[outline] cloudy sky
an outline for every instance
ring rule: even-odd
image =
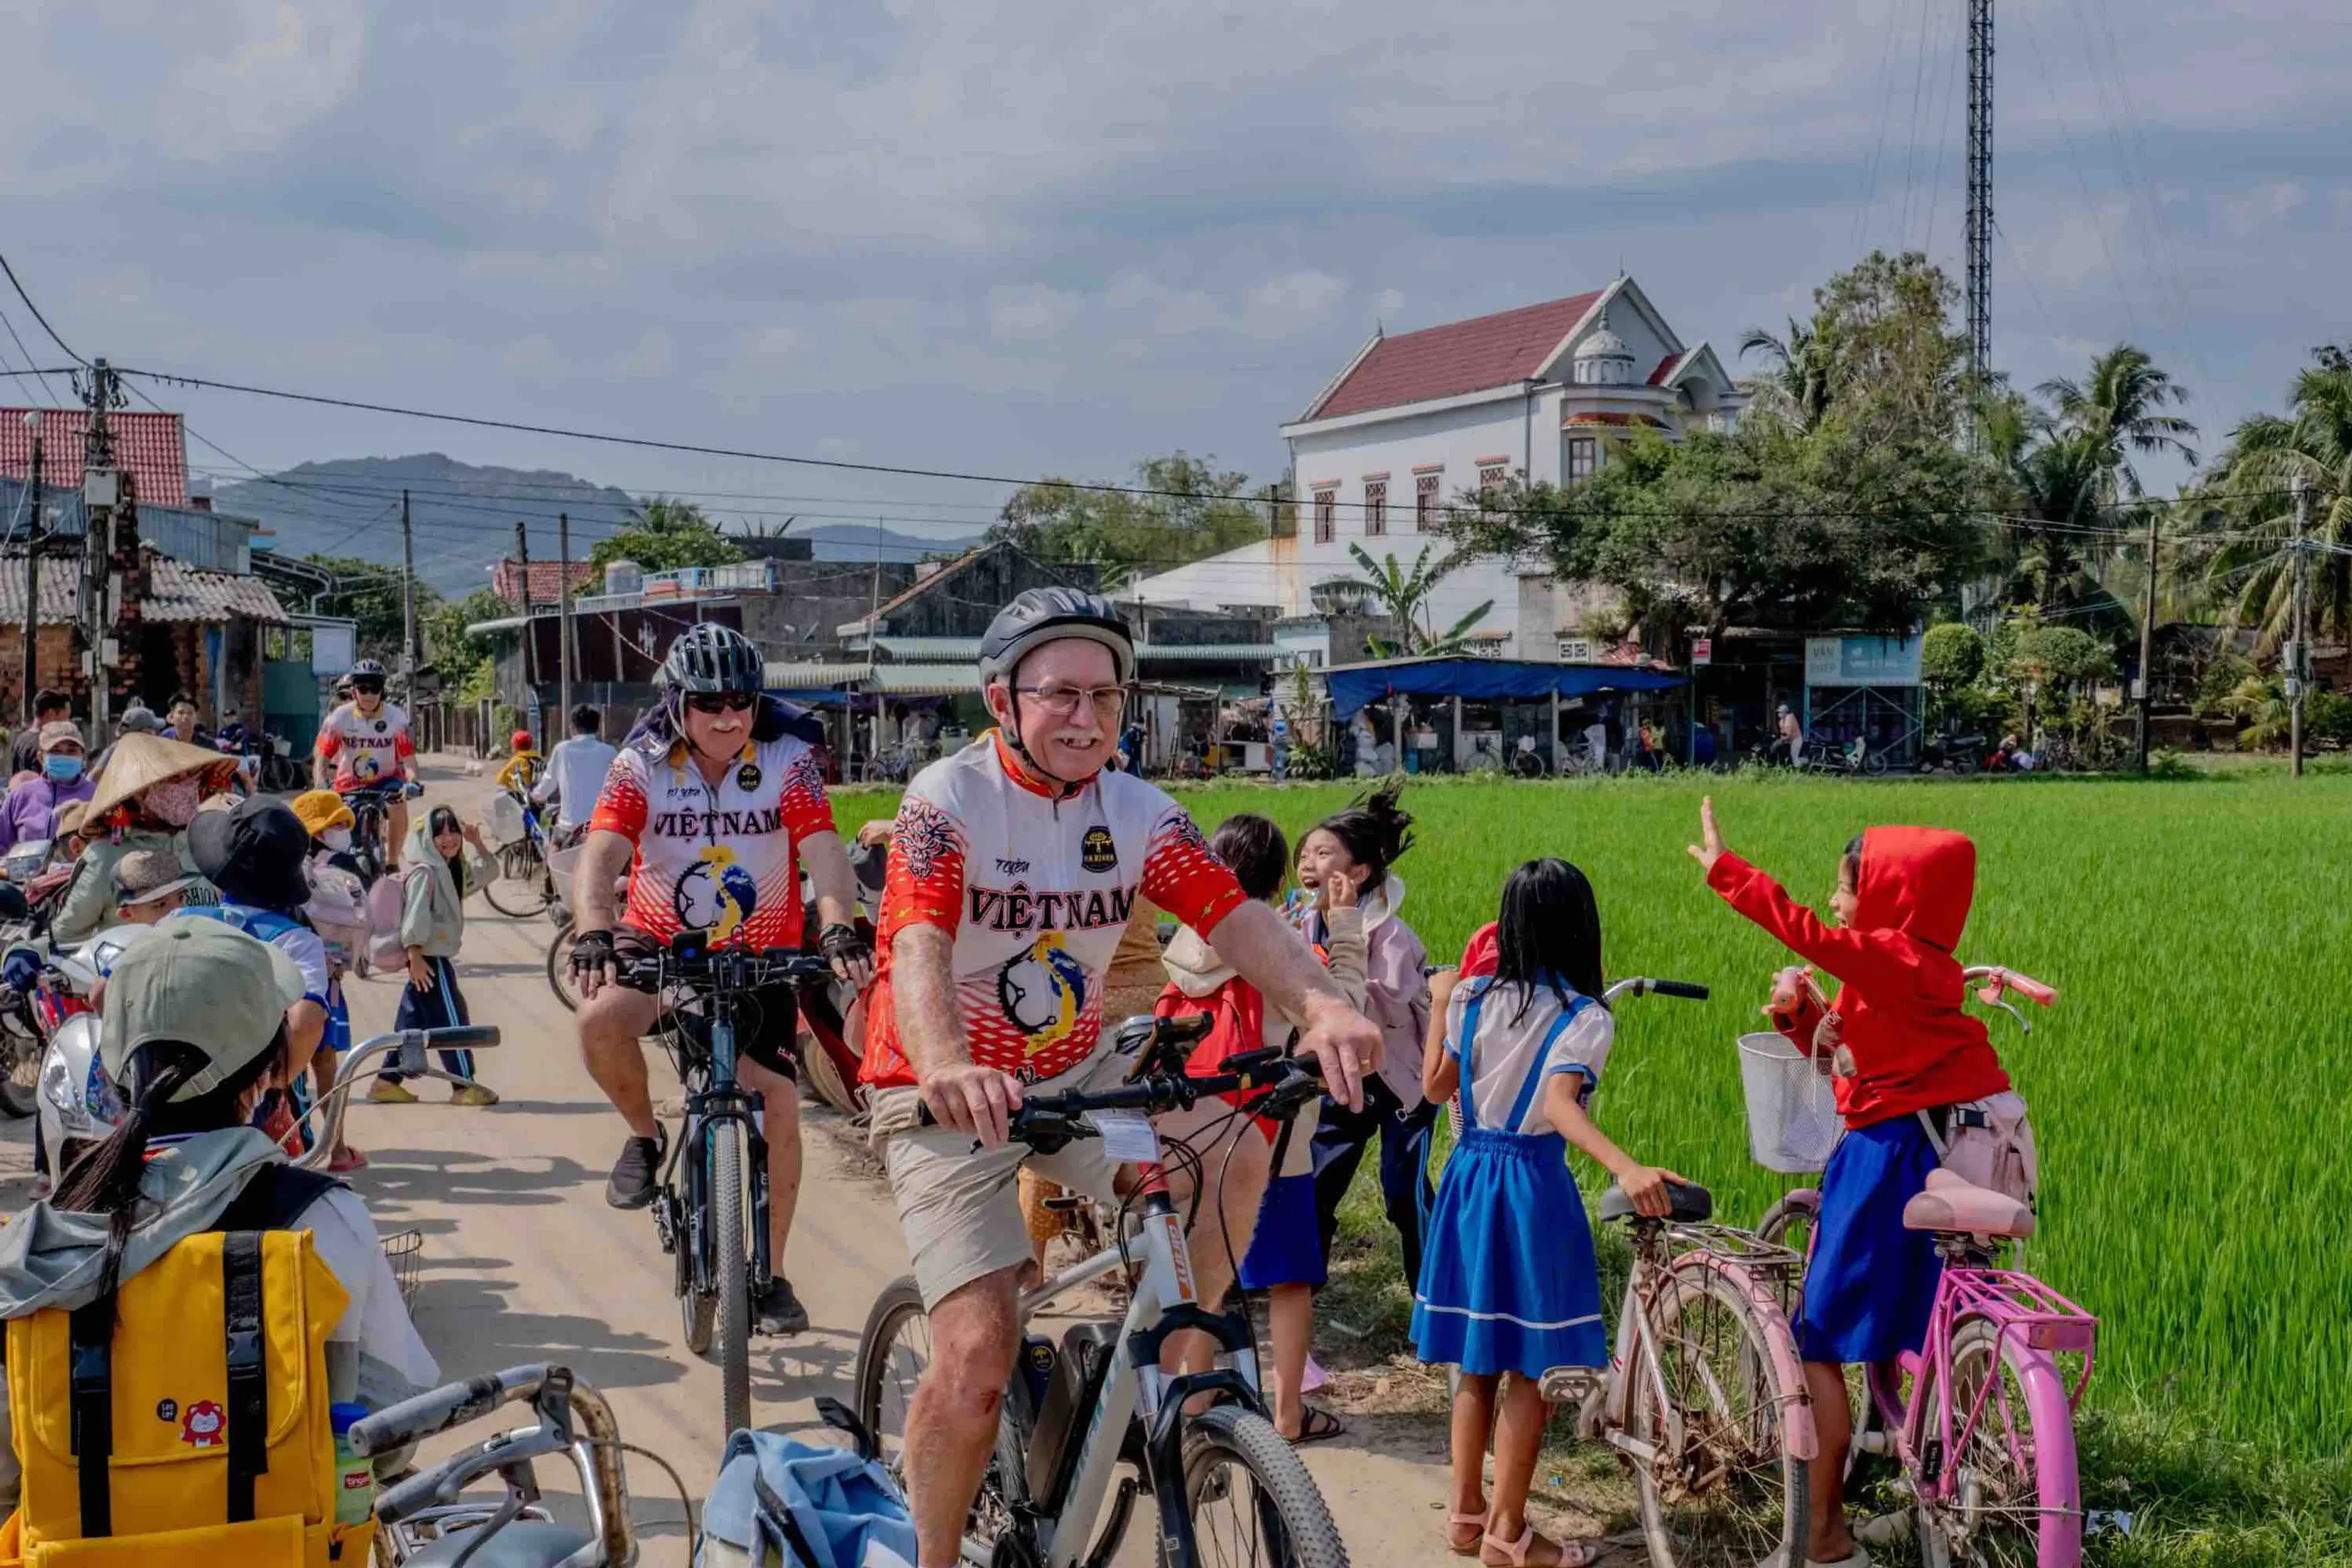
[[[1958,272],[1962,216],[1962,0],[1819,0],[1799,7],[1674,0],[1636,7],[1492,0],[1146,4],[549,0],[383,5],[364,0],[40,0],[12,14],[0,121],[0,247],[70,344],[117,362],[390,402],[766,451],[999,474],[1117,477],[1138,457],[1181,447],[1269,478],[1281,463],[1276,433],[1380,321],[1399,331],[1577,291],[1630,270],[1685,338],[1718,343],[1803,309],[1812,285],[1870,246],[1923,246]],[[2336,0],[2220,7],[2175,0],[2000,0],[1995,363],[2030,384],[2121,339],[2143,343],[2196,391],[2190,412],[2214,435],[2279,397],[2311,344],[2350,337],[2352,16]],[[776,497],[714,505],[978,525],[1002,489],[614,448],[278,405],[215,392],[157,392],[205,436],[256,465],[437,449],[471,461],[558,468],[625,487]],[[42,363],[58,359],[11,295],[0,307]],[[24,364],[0,332],[0,373]]]

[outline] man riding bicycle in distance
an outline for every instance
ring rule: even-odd
[[[1299,1047],[1318,1058],[1333,1095],[1359,1106],[1365,1064],[1378,1059],[1381,1032],[1351,1007],[1297,933],[1267,905],[1249,900],[1181,805],[1135,773],[1108,771],[1135,655],[1128,629],[1107,599],[1061,587],[1025,591],[997,615],[982,641],[980,667],[985,701],[999,728],[924,770],[908,788],[890,844],[880,926],[882,977],[871,1005],[865,1077],[872,1088],[872,1124],[930,1321],[934,1350],[908,1411],[904,1459],[924,1568],[950,1568],[989,1458],[1016,1342],[1016,1283],[1033,1251],[1016,1199],[1016,1173],[1029,1151],[1007,1142],[1009,1120],[1025,1091],[1106,1089],[1125,1075],[1101,1016],[1104,976],[1139,895],[1189,924],[1274,1005],[1307,1022]],[[1199,1301],[1213,1310],[1233,1280],[1230,1259],[1245,1254],[1269,1170],[1265,1141],[1244,1137],[1205,1164],[1220,1173],[1218,1201],[1202,1207],[1190,1250]],[[1093,1140],[1037,1160],[1053,1181],[1109,1201],[1118,1164]],[[1165,1134],[1181,1138],[1232,1113],[1217,1100],[1160,1119]],[[1207,1354],[1202,1335],[1171,1336],[1170,1365]]]
[[[664,695],[612,761],[575,872],[573,893],[579,932],[571,960],[580,993],[581,1047],[589,1072],[628,1124],[630,1135],[607,1183],[607,1203],[629,1210],[653,1202],[668,1133],[653,1111],[641,1040],[660,1016],[659,998],[615,974],[634,962],[658,954],[679,931],[702,931],[712,948],[800,948],[804,926],[798,870],[804,860],[816,892],[821,949],[840,978],[861,987],[871,979],[871,946],[855,927],[855,885],[813,747],[823,731],[814,717],[760,693],[764,665],[755,646],[734,629],[703,623],[673,641],[659,674]],[[763,987],[746,1000],[738,1037],[740,1079],[762,1095],[768,1158],[772,1258],[782,1268],[800,1182],[802,1156],[795,1082],[796,993],[789,984]],[[754,1285],[753,1310],[769,1332],[799,1332],[809,1319],[782,1274]],[[626,906],[616,908],[615,886],[627,874]]]
[[[313,786],[329,788],[329,767],[332,764],[332,788],[341,795],[395,783],[413,786],[415,781],[415,745],[405,713],[385,699],[386,672],[379,660],[360,659],[347,675],[351,698],[332,710],[321,722],[313,760]],[[387,837],[380,851],[386,865],[393,862],[407,841],[408,816],[405,789],[391,794],[387,803]]]

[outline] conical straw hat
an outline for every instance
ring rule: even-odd
[[[86,823],[97,823],[114,808],[153,784],[193,773],[210,773],[207,783],[215,790],[226,789],[237,767],[236,760],[215,751],[152,734],[135,732],[123,734],[116,742],[107,761],[102,777],[83,817]]]

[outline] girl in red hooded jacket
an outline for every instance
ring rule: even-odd
[[[1708,798],[1702,805],[1703,844],[1690,847],[1716,892],[1801,957],[1843,983],[1834,1005],[1824,1006],[1800,970],[1781,973],[1768,1015],[1795,1044],[1827,1053],[1844,1131],[1824,1170],[1803,1299],[1795,1324],[1821,1441],[1821,1457],[1811,1468],[1811,1521],[1808,1566],[1869,1563],[1843,1523],[1842,1479],[1851,1426],[1843,1364],[1885,1363],[1921,1346],[1941,1270],[1931,1235],[1905,1228],[1902,1211],[1940,1163],[1932,1121],[1958,1107],[2013,1094],[1981,1020],[1965,1015],[1963,968],[1954,953],[1972,902],[1976,847],[1959,833],[1913,826],[1874,826],[1850,843],[1840,859],[1831,926],[1792,900],[1776,880],[1726,848]],[[2003,1109],[2021,1118],[2021,1100]]]

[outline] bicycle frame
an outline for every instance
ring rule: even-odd
[[[681,1136],[673,1146],[661,1176],[665,1194],[676,1206],[672,1241],[679,1253],[679,1294],[709,1294],[716,1289],[716,1255],[710,1218],[709,1153],[714,1129],[730,1121],[742,1128],[751,1198],[746,1217],[751,1248],[751,1279],[762,1282],[772,1270],[767,1148],[760,1115],[764,1099],[743,1087],[736,1077],[735,986],[723,984],[703,994],[712,1011],[709,1025],[710,1061],[705,1088],[687,1094]],[[657,1226],[667,1207],[656,1205]]]
[[[376,1058],[399,1055],[398,1070],[404,1078],[434,1078],[458,1087],[475,1086],[476,1079],[445,1070],[427,1057],[430,1050],[488,1048],[499,1043],[496,1026],[465,1025],[457,1029],[408,1029],[369,1038],[352,1049],[340,1065],[334,1087],[294,1121],[297,1130],[316,1118],[324,1118],[323,1124],[314,1131],[311,1149],[291,1163],[300,1169],[323,1170],[340,1143],[350,1097],[362,1084],[381,1075],[383,1067],[367,1068]]]
[[[1140,1416],[1145,1460],[1160,1515],[1161,1561],[1171,1568],[1196,1568],[1197,1550],[1182,1486],[1181,1433],[1185,1402],[1204,1392],[1223,1391],[1263,1413],[1254,1333],[1238,1311],[1211,1312],[1199,1304],[1182,1215],[1174,1202],[1162,1163],[1139,1163],[1139,1223],[1136,1231],[1019,1298],[1020,1321],[1069,1290],[1139,1260],[1142,1266],[1121,1327],[1118,1356],[1090,1414],[1060,1505],[1053,1517],[1034,1520],[1039,1568],[1075,1568],[1091,1543],[1091,1528],[1100,1513],[1132,1424]],[[1215,1341],[1231,1364],[1207,1372],[1169,1375],[1158,1365],[1161,1347],[1171,1333],[1199,1329]],[[1105,1539],[1115,1539],[1132,1503],[1135,1481],[1123,1482]],[[962,1554],[969,1563],[988,1563],[992,1543],[966,1536]],[[1024,1475],[1003,1477],[1008,1490],[1026,1491]]]

